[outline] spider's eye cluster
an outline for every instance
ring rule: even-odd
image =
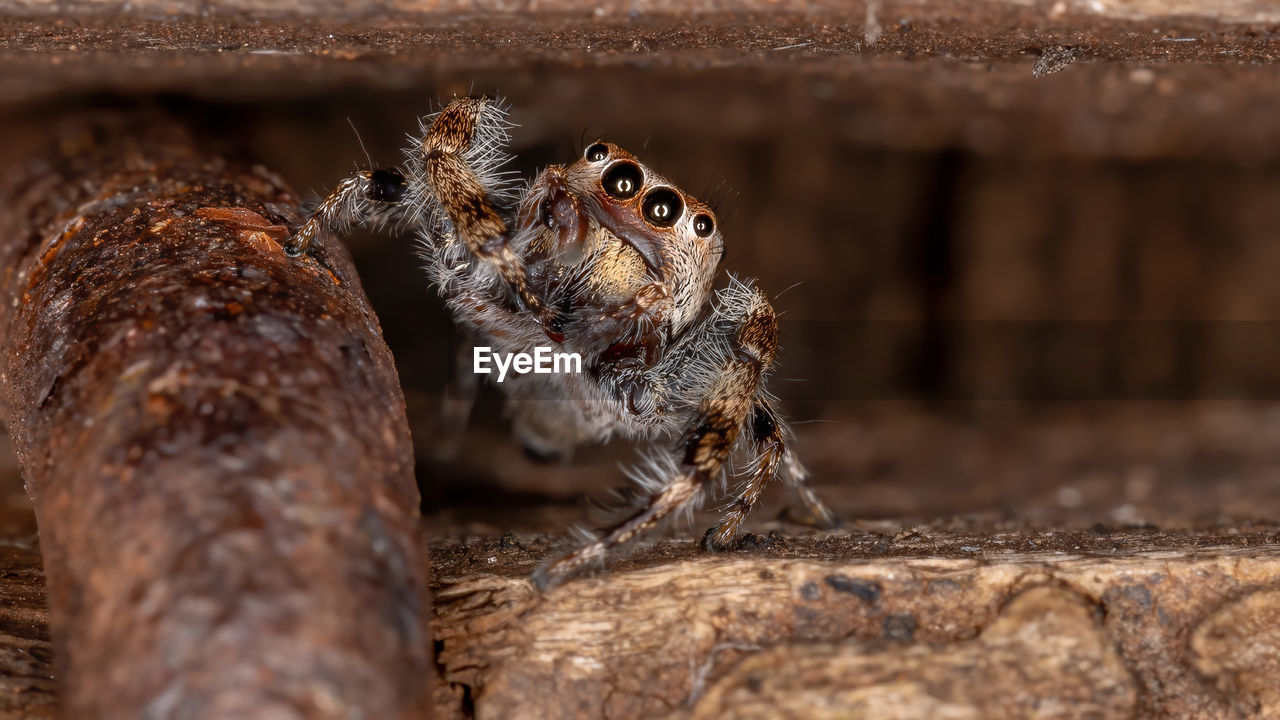
[[[607,159],[609,155],[608,147],[602,143],[594,143],[587,148],[584,154],[585,158],[591,162],[601,162]]]
[[[685,202],[680,192],[672,188],[660,186],[649,189],[642,199],[640,210],[646,223],[656,228],[672,228],[685,216]],[[628,200],[639,194],[646,181],[645,172],[637,163],[624,159],[616,162],[607,168],[600,180],[606,195],[618,200]],[[709,237],[715,233],[715,221],[709,213],[701,212],[691,217],[690,226],[696,235],[703,238]],[[594,143],[585,150],[585,157],[588,161],[597,162],[608,160],[610,148],[602,143]]]
[[[605,191],[611,196],[617,199],[628,199],[636,195],[643,184],[644,179],[643,174],[639,167],[633,163],[627,162],[619,162],[610,168],[605,174],[602,181]]]

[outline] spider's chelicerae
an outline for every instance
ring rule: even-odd
[[[430,275],[455,317],[476,342],[501,353],[530,353],[547,345],[582,357],[582,373],[508,375],[502,385],[518,439],[535,453],[554,457],[588,441],[602,441],[616,434],[655,443],[646,460],[633,474],[648,494],[643,507],[622,522],[597,532],[589,542],[543,566],[534,577],[541,587],[553,586],[676,512],[692,510],[730,471],[735,450],[748,456],[735,497],[702,542],[711,551],[733,548],[744,520],[773,476],[781,476],[796,492],[815,522],[830,527],[835,518],[807,484],[808,474],[791,449],[791,434],[765,384],[777,352],[775,312],[764,294],[751,283],[730,276],[724,289],[712,291],[723,249],[721,233],[712,210],[615,145],[596,141],[575,163],[548,167],[520,191],[499,172],[508,138],[504,107],[494,99],[455,98],[440,112],[423,120],[421,137],[408,148],[404,170],[364,171],[345,179],[318,207],[285,246],[291,255],[301,255],[325,229],[344,229],[354,222],[400,222],[419,228]]]

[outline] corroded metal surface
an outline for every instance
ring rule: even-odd
[[[422,710],[429,645],[422,619],[424,557],[418,537],[418,498],[403,400],[392,361],[345,250],[329,243],[304,262],[286,258],[278,245],[296,212],[296,199],[273,174],[208,155],[166,122],[110,116],[60,134],[57,149],[6,169],[0,251],[5,413],[39,521],[63,711],[67,717],[417,717]]]

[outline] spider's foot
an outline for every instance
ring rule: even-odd
[[[311,242],[296,235],[291,236],[281,244],[284,254],[288,257],[295,258],[303,256],[307,251]]]

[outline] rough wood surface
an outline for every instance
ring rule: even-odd
[[[911,639],[915,619],[904,615],[886,621],[886,643],[814,643],[767,649],[739,663],[694,702],[692,709],[674,716],[692,718],[846,718],[850,717],[981,718],[1071,717],[1090,718],[1125,718],[1134,716],[1138,689],[1098,620],[1094,607],[1070,590],[1043,584],[1017,594],[975,638],[939,646],[923,643],[892,643]]]
[[[925,528],[892,536],[861,532],[791,543],[734,557],[688,557],[692,543],[662,544],[620,571],[574,582],[539,597],[524,578],[483,573],[482,567],[527,564],[538,556],[513,541],[470,548],[470,559],[450,569],[446,551],[436,569],[466,573],[440,576],[435,627],[441,668],[455,695],[438,698],[442,713],[481,718],[957,717],[1190,718],[1270,717],[1280,713],[1280,650],[1270,626],[1280,608],[1280,550],[1273,546],[1274,527],[1242,535],[1125,532],[1041,533],[1012,531],[968,538]]]
[[[247,0],[133,0],[122,12],[140,15],[157,14],[169,16],[247,13],[279,17],[404,18],[426,15],[467,15],[482,13],[519,17],[534,15],[581,15],[599,19],[628,18],[640,14],[698,16],[743,13],[775,15],[817,13],[861,15],[867,12],[891,15],[907,9],[916,13],[964,15],[999,12],[1017,12],[1050,20],[1075,15],[1137,19],[1178,18],[1201,18],[1224,22],[1269,23],[1280,22],[1280,10],[1265,0],[1062,0],[855,0],[587,0],[383,0],[374,4],[352,0],[289,0],[265,5]],[[33,14],[74,11],[84,13],[121,14],[119,4],[103,0],[6,0],[0,4],[0,13]]]
[[[48,148],[4,166],[0,228],[0,339],[5,419],[38,517],[63,715],[75,718],[215,718],[419,717],[424,711],[423,677],[429,667],[417,493],[403,399],[392,360],[346,251],[330,243],[303,261],[286,258],[279,244],[297,213],[296,199],[279,178],[261,167],[238,164],[207,152],[165,117],[105,114],[55,130]]]
[[[960,147],[982,153],[1037,153],[1135,158],[1217,155],[1255,163],[1280,155],[1271,119],[1280,114],[1280,95],[1271,66],[1280,55],[1280,38],[1265,24],[1163,16],[1139,20],[1075,14],[1051,15],[1052,6],[937,3],[881,5],[876,13],[723,15],[695,18],[654,15],[596,18],[549,13],[483,17],[461,14],[434,18],[318,19],[306,23],[217,15],[186,22],[139,15],[33,19],[0,15],[0,95],[11,112],[27,116],[31,109],[12,105],[33,100],[60,101],[78,108],[84,95],[159,93],[224,101],[293,101],[357,88],[389,114],[404,106],[420,113],[429,100],[472,89],[509,96],[520,107],[562,107],[576,114],[575,132],[612,108],[626,108],[652,127],[687,127],[695,117],[729,136],[759,138],[773,127],[767,111],[803,117],[806,127],[832,125],[825,135],[856,145],[918,150]]]
[[[794,539],[730,557],[699,556],[692,541],[656,543],[606,574],[571,583],[541,598],[523,576],[548,551],[544,536],[436,544],[434,564],[440,594],[435,621],[441,671],[449,682],[436,689],[436,716],[442,718],[873,718],[1264,718],[1280,713],[1280,646],[1274,634],[1280,606],[1280,552],[1273,545],[1279,527],[1256,527],[1233,534],[1164,533],[1150,530],[1076,532],[1023,530],[967,535],[933,526],[895,534],[859,531],[828,538]],[[0,630],[0,717],[53,718],[56,705],[37,554],[16,548],[3,555],[0,591],[8,601]]]

